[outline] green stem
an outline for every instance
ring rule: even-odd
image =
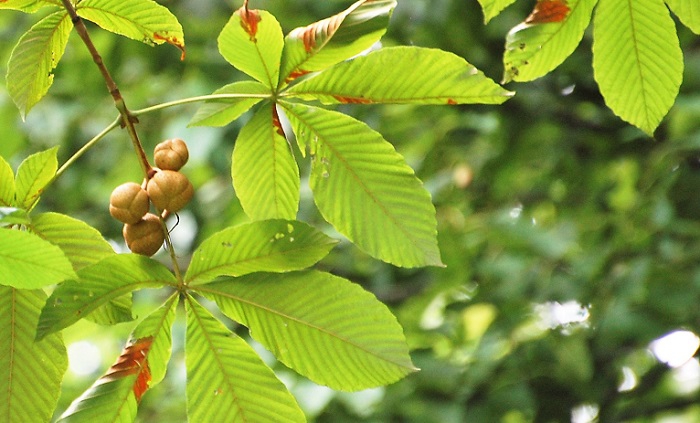
[[[256,98],[265,99],[271,98],[273,94],[237,94],[233,93],[231,94],[217,94],[205,95],[187,98],[164,103],[141,109],[131,111],[131,116],[138,116],[167,108],[191,103],[207,101],[209,100],[226,99]]]

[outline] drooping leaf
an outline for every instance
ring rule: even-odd
[[[15,206],[15,186],[14,173],[11,167],[4,158],[0,156],[0,206],[11,207]]]
[[[53,72],[64,53],[68,38],[73,27],[69,17],[65,11],[58,11],[44,18],[36,24],[26,33],[22,36],[12,52],[8,65],[7,78],[7,90],[24,118],[33,106],[40,101],[48,91],[53,82],[54,77]]]
[[[60,248],[71,262],[75,271],[95,263],[115,253],[110,245],[98,231],[84,222],[62,214],[54,213],[44,213],[33,216],[30,227],[31,231]]]
[[[26,210],[13,207],[0,207],[0,227],[11,225],[28,225],[31,220]]]
[[[564,6],[568,10],[561,20],[555,22],[549,21],[543,22],[532,20],[528,20],[516,26],[507,34],[504,58],[504,82],[514,81],[530,81],[538,78],[546,74],[558,66],[573,52],[580,42],[589,23],[597,0],[569,0]]]
[[[0,229],[0,285],[10,286],[21,289],[35,289],[77,277],[70,262],[59,248],[33,234],[23,231],[8,229]]]
[[[340,390],[352,391],[389,384],[416,370],[411,361],[401,327],[386,306],[359,286],[337,276],[316,271],[281,274],[256,273],[238,278],[225,277],[216,282],[198,287],[199,291],[215,301],[227,316],[249,327],[251,336],[275,354],[280,361],[315,382]]]
[[[624,120],[638,127],[651,135],[673,104],[678,93],[683,73],[683,59],[673,20],[664,4],[657,0],[636,0],[632,2],[613,0],[599,0],[595,13],[594,24],[593,61],[594,75],[607,105]]]
[[[270,96],[270,88],[256,81],[239,81],[225,86],[215,91],[213,95],[232,95],[233,98],[224,98],[213,100],[209,100],[200,107],[190,122],[188,126],[215,126],[213,127],[225,126],[239,117],[253,106],[262,100],[264,95]],[[240,97],[233,97],[233,95],[237,95]]]
[[[28,209],[33,206],[45,187],[52,179],[56,173],[58,167],[57,154],[58,147],[54,147],[48,150],[33,154],[26,158],[20,165],[17,172],[16,183],[16,203],[18,207]]]
[[[368,49],[384,35],[392,13],[397,4],[396,0],[359,0],[342,12],[333,16],[307,26],[294,29],[285,37],[280,86],[298,77],[307,73],[324,69],[354,56]]]
[[[336,103],[404,103],[427,104],[455,104],[474,103],[499,104],[507,100],[513,94],[505,90],[459,56],[441,50],[415,47],[384,48],[360,57],[339,64],[291,88],[288,92],[306,99],[317,99],[327,104]]]
[[[298,208],[300,195],[300,183],[299,170],[280,123],[275,105],[269,103],[263,105],[240,131],[234,147],[232,161],[232,170],[233,186],[245,212],[252,220],[275,219],[295,219]]]
[[[239,276],[250,273],[263,271],[270,272],[285,272],[307,268],[326,256],[333,247],[336,241],[303,222],[282,220],[266,220],[249,223],[226,229],[215,234],[205,241],[193,254],[185,279],[190,285],[209,281],[219,275]]]
[[[153,341],[148,352],[147,361],[143,362],[148,366],[148,372],[150,376],[150,380],[147,384],[147,388],[151,388],[161,381],[162,381],[166,373],[167,365],[171,355],[172,340],[171,333],[172,325],[174,321],[179,295],[173,294],[164,304],[144,319],[134,330],[131,336],[131,344],[136,344],[139,339],[147,339],[152,338]],[[137,394],[137,399],[139,399],[143,391]]]
[[[378,133],[363,123],[343,114],[305,105],[284,103],[284,107],[302,149],[309,147],[312,158],[310,184],[317,205],[324,218],[338,230],[370,255],[398,266],[411,267],[430,265],[442,265],[438,248],[435,212],[430,196],[401,155]]]
[[[0,285],[0,336],[2,340],[0,350],[0,420],[6,423],[48,422],[51,418],[59,396],[62,378],[68,364],[66,349],[61,334],[54,334],[39,342],[34,342],[34,335],[40,312],[47,295],[42,290],[20,290]]]
[[[281,56],[284,44],[282,29],[273,15],[263,10],[246,9],[241,6],[231,17],[218,37],[218,44],[221,55],[233,66],[256,79],[270,88],[275,88],[278,80]]]
[[[184,59],[185,46],[183,30],[177,18],[165,7],[151,0],[84,0],[75,5],[78,15],[95,23],[106,30],[153,46],[158,44],[169,43],[182,51],[182,58]]]
[[[295,399],[246,342],[228,330],[203,307],[190,297],[186,300],[187,318],[186,351],[187,383],[187,412],[189,421],[214,423],[259,422],[304,422],[305,418]]]
[[[694,0],[666,0],[667,4],[685,26],[692,30],[696,34],[700,34],[700,3]]]
[[[487,23],[493,18],[499,14],[503,10],[517,0],[478,0],[483,10],[484,18],[485,23]]]
[[[41,339],[48,334],[64,328],[76,322],[100,306],[140,288],[149,288],[160,287],[167,284],[176,284],[176,280],[172,273],[163,265],[156,261],[149,258],[133,254],[121,254],[107,257],[95,264],[81,269],[76,280],[66,282],[57,287],[51,295],[42,312],[37,331],[37,339]],[[127,321],[132,319],[130,310],[125,310],[121,321]]]
[[[3,0],[0,4],[0,9],[5,9],[18,10],[27,13],[33,13],[37,11],[41,8],[49,6],[57,6],[61,7],[62,5],[60,0]]]

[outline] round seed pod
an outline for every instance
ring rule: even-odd
[[[158,216],[148,212],[139,222],[132,224],[125,224],[123,228],[123,235],[127,245],[132,252],[138,254],[150,257],[160,249],[164,241],[164,234]]]
[[[170,170],[177,171],[188,161],[189,155],[188,149],[185,143],[182,139],[176,138],[166,140],[155,146],[154,153],[154,160],[157,167],[164,170]]]
[[[191,199],[194,193],[194,189],[191,183],[186,176],[179,172],[168,170],[160,170],[148,181],[147,188],[148,195],[155,206],[159,210],[166,210],[170,212],[176,212],[184,207]]]
[[[115,188],[110,197],[109,213],[116,219],[127,224],[132,224],[140,221],[143,216],[149,211],[149,198],[147,192],[139,184],[132,182],[127,182]]]

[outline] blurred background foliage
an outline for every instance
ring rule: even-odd
[[[293,391],[312,422],[618,422],[700,422],[700,366],[697,355],[700,312],[700,39],[678,24],[686,65],[684,82],[675,105],[653,139],[616,118],[604,105],[592,76],[589,32],[576,52],[553,73],[532,83],[507,85],[518,94],[502,106],[415,107],[411,106],[343,106],[342,110],[361,119],[385,135],[407,159],[433,195],[438,215],[440,244],[446,268],[398,269],[371,259],[345,241],[320,266],[360,283],[392,308],[405,329],[415,363],[423,370],[392,386],[356,393],[342,393],[319,387],[279,365],[261,348],[257,349]],[[90,27],[92,35],[131,109],[206,93],[245,76],[229,66],[217,53],[216,36],[240,2],[162,0],[178,16],[186,33],[187,59],[179,62],[179,51],[169,46],[153,48]],[[117,113],[87,52],[74,33],[49,95],[22,121],[4,89],[0,87],[0,153],[16,166],[27,154],[58,144],[63,161],[114,119]],[[191,162],[185,169],[197,188],[196,201],[182,214],[173,236],[183,257],[212,232],[245,220],[231,186],[229,160],[241,122],[222,128],[186,128],[198,105],[186,105],[143,116],[138,128],[148,151],[164,138],[181,137],[190,145]],[[485,27],[477,0],[400,0],[383,44],[441,48],[462,56],[497,81],[502,75],[501,57],[506,32],[528,15],[534,2],[520,1]],[[45,194],[39,208],[70,214],[96,226],[120,250],[120,227],[107,214],[108,193],[121,182],[141,179],[126,133],[116,130],[89,152]],[[105,329],[84,321],[65,331],[71,360],[58,413],[102,373],[118,355],[133,325]],[[144,397],[138,421],[185,422],[183,329],[179,323],[174,330],[174,351],[168,378]],[[286,32],[343,10],[352,1],[253,0],[251,6],[272,11]],[[37,17],[13,12],[0,13],[0,56],[3,76],[12,46]],[[307,188],[302,188],[301,218],[333,232],[319,217]],[[162,291],[136,293],[135,316],[142,317],[162,299]]]

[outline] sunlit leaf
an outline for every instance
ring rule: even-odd
[[[501,11],[516,1],[517,0],[478,0],[481,5],[483,11],[485,23],[488,23],[494,17],[499,15]]]
[[[185,47],[183,30],[177,18],[164,6],[150,0],[84,0],[77,3],[76,8],[78,15],[95,23],[106,30],[151,45],[169,43],[182,51],[182,58],[184,58]]]
[[[232,172],[233,186],[245,212],[252,220],[275,219],[295,219],[299,204],[300,190],[299,170],[283,131],[274,104],[267,104],[262,106],[253,117],[240,131],[234,147],[232,161]]]
[[[207,101],[200,107],[190,122],[188,126],[224,126],[233,121],[239,117],[253,106],[262,100],[263,95],[270,96],[270,88],[256,81],[240,81],[225,86],[215,91],[212,95],[239,95],[239,97],[233,98],[224,98]],[[252,95],[252,97],[245,95]]]
[[[664,4],[657,0],[637,0],[630,2],[615,0],[599,0],[595,13],[594,26],[593,61],[594,75],[607,105],[620,117],[651,135],[673,104],[678,93],[683,73],[683,58],[676,33],[675,24]]]
[[[347,9],[338,14],[307,26],[294,29],[285,38],[280,85],[307,73],[324,69],[356,55],[371,47],[375,43],[384,35],[391,15],[397,4],[396,0],[361,0],[356,2]]]
[[[298,95],[306,99],[317,99],[325,103],[404,103],[427,104],[453,104],[476,103],[498,104],[507,100],[513,94],[505,90],[459,56],[441,50],[413,47],[385,48],[337,65],[322,72],[316,76],[302,82],[287,91],[291,94]]]
[[[131,336],[131,344],[136,344],[139,339],[147,339],[152,338],[152,343],[148,352],[147,361],[143,362],[148,366],[148,371],[150,376],[150,380],[147,384],[147,388],[151,388],[156,384],[163,380],[167,369],[167,365],[171,355],[172,340],[171,333],[172,325],[174,321],[179,297],[177,294],[173,294],[164,304],[144,319],[134,330]],[[141,395],[137,395],[137,400],[140,396]]]
[[[0,207],[0,227],[11,225],[28,225],[31,220],[26,210],[13,207]]]
[[[68,216],[56,213],[44,213],[33,216],[30,227],[31,231],[60,248],[71,262],[76,271],[88,265],[93,264],[108,256],[115,254],[113,249],[97,230],[86,223]]]
[[[233,66],[271,88],[277,87],[282,50],[284,45],[282,29],[273,15],[263,10],[247,10],[242,7],[235,12],[223,29],[218,38],[218,44],[221,55]]]
[[[207,282],[217,276],[222,275],[238,276],[259,271],[274,272],[285,272],[307,268],[326,256],[337,242],[303,222],[280,220],[266,220],[249,223],[226,229],[215,234],[205,241],[193,254],[185,279],[190,285],[198,283]]]
[[[0,346],[0,415],[4,423],[49,422],[59,397],[62,378],[68,364],[66,349],[60,334],[54,334],[39,342],[34,342],[34,335],[40,312],[47,295],[42,290],[20,290],[0,285],[0,336],[3,341]]]
[[[12,52],[8,65],[7,78],[7,88],[9,93],[24,118],[30,110],[48,91],[53,82],[54,77],[53,72],[64,53],[68,38],[73,27],[70,19],[66,11],[58,11],[46,17],[33,26],[29,31],[22,36]]]
[[[190,297],[186,300],[187,316],[186,355],[187,379],[187,412],[189,421],[214,423],[225,422],[229,423],[244,422],[305,422],[305,417],[294,398],[246,342],[228,330],[205,309]]]
[[[363,250],[375,257],[398,266],[411,267],[430,265],[442,265],[437,244],[437,225],[430,195],[400,154],[378,133],[363,123],[343,114],[305,105],[283,103],[285,111],[291,122],[302,150],[309,148],[312,158],[310,182],[316,204],[326,220]]]
[[[696,34],[700,34],[700,3],[695,0],[665,0],[667,4],[685,26],[689,28]]]
[[[504,82],[514,81],[528,81],[536,79],[546,74],[558,66],[573,52],[580,42],[590,22],[592,12],[597,0],[568,0],[565,7],[569,10],[559,22],[539,22],[532,20],[527,20],[512,29],[507,35],[505,53],[503,59],[505,72],[504,77]]]
[[[4,158],[0,156],[0,206],[11,207],[16,205],[15,200],[15,179],[14,173],[11,167]]]
[[[95,264],[85,267],[79,271],[77,280],[64,282],[54,290],[43,309],[37,330],[37,340],[48,334],[64,328],[76,322],[100,306],[140,288],[153,288],[176,283],[176,279],[168,269],[158,262],[149,258],[133,254],[121,254],[108,257]],[[130,310],[125,310],[123,320],[131,320]]]
[[[62,5],[61,0],[4,0],[0,2],[0,9],[7,9],[18,10],[27,13],[33,13],[41,8],[49,6],[57,6],[61,7]]]
[[[335,389],[352,391],[389,384],[416,370],[411,361],[401,327],[386,306],[358,285],[331,274],[314,271],[283,274],[253,274],[238,278],[226,277],[217,282],[197,287],[199,291],[215,301],[226,315],[250,328],[251,336],[275,354],[278,359],[301,374],[316,382]]]
[[[53,284],[76,277],[70,262],[59,248],[33,234],[23,231],[8,229],[0,229],[0,285],[4,285],[22,289],[34,289]]]
[[[28,209],[33,206],[45,187],[52,179],[56,173],[58,165],[57,158],[58,147],[54,147],[48,150],[33,154],[26,158],[20,165],[17,172],[16,183],[16,206]]]

